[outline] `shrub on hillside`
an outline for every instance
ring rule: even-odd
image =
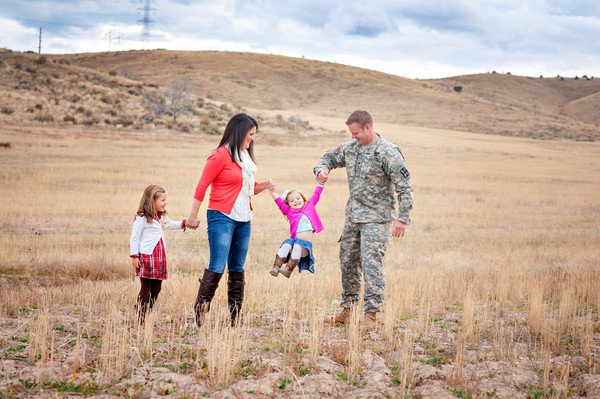
[[[17,86],[15,86],[15,89],[20,90],[18,89],[29,90],[34,90],[35,88],[35,86],[30,81],[23,79],[18,82]]]
[[[70,122],[74,124],[78,123],[77,122],[74,116],[68,114],[64,116],[63,119],[64,122]]]
[[[46,113],[47,114],[43,114],[36,117],[35,119],[41,122],[52,122],[54,121],[54,117],[50,114]]]
[[[3,114],[10,115],[10,114],[14,113],[14,109],[10,107],[6,106],[3,106],[1,110],[0,110]]]
[[[113,125],[117,126],[118,125],[122,125],[123,127],[127,127],[133,124],[134,122],[133,120],[126,118],[118,118],[112,121]]]
[[[144,107],[153,114],[156,118],[160,118],[162,114],[166,113],[166,101],[164,96],[161,92],[157,91],[152,91],[151,93],[147,94],[144,98],[142,102]]]

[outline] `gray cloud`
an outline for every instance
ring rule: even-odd
[[[366,2],[362,0],[288,0],[224,0],[220,1],[156,0],[151,3],[151,42],[140,42],[144,2],[139,0],[121,1],[30,0],[26,2],[0,0],[0,46],[22,51],[35,49],[39,26],[44,28],[43,51],[53,53],[105,51],[118,45],[110,42],[109,31],[120,34],[119,49],[162,48],[177,50],[225,50],[248,51],[298,56],[365,67],[413,78],[443,77],[460,74],[488,72],[493,70],[531,76],[577,75],[600,76],[600,3],[595,0],[484,0],[477,2],[462,0],[397,0],[393,1],[373,0]]]

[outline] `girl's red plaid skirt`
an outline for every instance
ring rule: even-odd
[[[162,280],[167,279],[167,268],[166,253],[163,241],[164,240],[160,239],[153,251],[152,255],[140,254],[140,267],[136,274],[138,277],[151,279]]]

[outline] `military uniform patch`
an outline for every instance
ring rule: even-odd
[[[400,171],[400,172],[405,178],[409,178],[410,176],[410,172],[405,168],[407,167],[403,167]]]

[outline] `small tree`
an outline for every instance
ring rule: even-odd
[[[176,120],[178,116],[185,112],[187,108],[191,105],[191,98],[192,84],[188,77],[180,76],[176,76],[173,80],[167,87],[164,95],[166,100],[166,111],[172,115],[173,119],[173,124],[176,124]]]
[[[146,109],[153,113],[156,118],[160,118],[162,114],[166,113],[166,105],[165,96],[160,91],[156,90],[149,94],[144,97],[144,105]]]

